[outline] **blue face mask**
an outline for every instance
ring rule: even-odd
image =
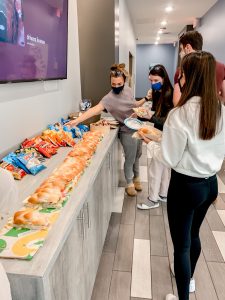
[[[152,89],[157,91],[160,90],[161,90],[162,86],[163,86],[161,82],[157,82],[157,83],[152,84]]]

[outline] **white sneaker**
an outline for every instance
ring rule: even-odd
[[[195,279],[193,278],[191,278],[189,286],[189,293],[191,293],[195,292]]]
[[[159,203],[158,201],[156,202],[157,201],[147,200],[149,201],[145,204],[146,203],[137,204],[137,208],[143,210],[147,210],[159,207]]]
[[[166,298],[164,299],[167,300],[178,300],[178,299],[175,295],[171,294],[167,294]]]

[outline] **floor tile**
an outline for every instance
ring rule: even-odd
[[[219,176],[217,176],[218,184],[218,192],[221,193],[225,193],[225,185],[222,181]]]
[[[108,298],[109,292],[112,274],[113,264],[114,258],[114,254],[110,253],[103,253],[100,262],[97,275],[96,278],[94,287],[91,300],[109,299]]]
[[[125,188],[123,187],[118,187],[115,201],[113,203],[112,212],[114,212],[121,213],[122,211],[124,198]]]
[[[220,218],[221,218],[222,221],[225,227],[225,210],[217,210],[218,213]]]
[[[197,263],[196,270],[194,274],[194,276],[196,284],[196,290],[195,295],[196,293],[196,298],[200,300],[216,300],[218,299],[216,293],[215,288],[212,281],[210,272],[209,271],[206,261],[203,255],[201,254],[199,259]]]
[[[225,264],[223,263],[218,263],[212,262],[207,264],[214,284],[218,298],[220,300],[224,300],[225,298],[225,284],[224,286],[225,278]]]
[[[152,277],[152,299],[163,300],[165,299],[166,294],[170,293],[174,294],[173,293],[171,278],[169,271],[169,264],[168,257],[152,256],[151,257]]]
[[[133,261],[132,270],[131,294],[131,297],[134,297],[150,299],[152,298],[151,285],[151,278],[150,255],[150,240],[134,239]]]
[[[131,272],[132,266],[133,250],[134,230],[134,226],[132,225],[125,225],[121,224],[119,234],[118,241],[115,258],[113,269],[113,270]]]
[[[130,289],[131,277],[131,273],[127,272],[123,272],[113,271],[113,273],[111,285],[110,289],[109,300],[130,300]],[[97,299],[100,300],[104,300],[102,299]]]
[[[213,231],[213,234],[216,240],[216,242],[222,255],[224,262],[225,260],[225,232]]]
[[[119,213],[112,213],[111,216],[107,233],[103,249],[103,252],[108,252],[115,253],[116,251],[118,239],[120,226],[121,214]]]

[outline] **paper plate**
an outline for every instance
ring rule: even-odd
[[[139,120],[135,118],[128,118],[124,120],[124,124],[129,128],[134,130],[138,130],[139,129],[143,126],[143,122],[142,122]]]

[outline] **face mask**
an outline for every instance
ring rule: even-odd
[[[122,93],[122,91],[124,87],[124,85],[117,87],[112,87],[112,89],[115,94],[119,94],[121,91]]]
[[[152,84],[152,89],[157,91],[160,90],[161,90],[162,86],[163,86],[161,82],[157,82],[157,83]]]

